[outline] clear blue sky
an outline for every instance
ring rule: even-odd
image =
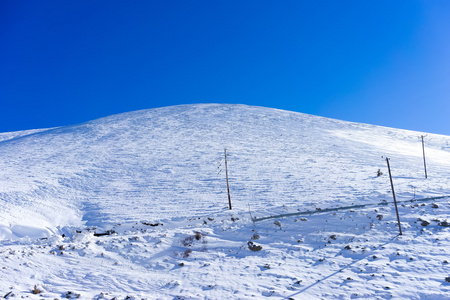
[[[180,1],[122,0],[77,0],[71,1],[51,0],[29,1],[0,1],[0,132],[69,125],[113,114],[141,109],[189,103],[238,103],[278,108],[346,120],[450,135],[450,0],[418,1],[414,0],[340,1],[333,0],[287,1],[241,0],[220,1],[184,0]]]

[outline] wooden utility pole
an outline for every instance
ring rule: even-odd
[[[229,207],[230,211],[232,209],[230,193],[229,184],[228,174],[227,161],[227,151],[226,149],[224,150],[225,156],[225,161],[226,177],[227,189],[228,195]]]
[[[426,136],[422,135],[421,138],[422,142],[423,154],[424,166],[425,174],[425,178],[427,178],[427,174],[426,163],[425,157],[424,142],[424,137]]]
[[[394,201],[396,212],[398,223],[399,231],[399,235],[402,235],[402,232],[400,220],[398,210],[396,199],[393,182],[391,173],[389,161],[390,159],[387,157],[386,156],[386,161],[387,163],[390,180],[392,191]]]

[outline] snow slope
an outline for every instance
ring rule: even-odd
[[[0,262],[0,294],[41,298],[69,297],[79,294],[86,299],[135,297],[153,299],[200,299],[291,298],[295,299],[366,298],[450,299],[448,256],[450,243],[449,228],[444,225],[449,216],[449,200],[445,197],[432,200],[427,198],[449,195],[450,137],[428,134],[425,138],[429,179],[425,179],[420,137],[423,133],[347,122],[281,110],[240,105],[201,104],[160,108],[120,114],[73,126],[25,132],[0,134]],[[405,234],[399,238],[394,205],[378,206],[380,202],[393,201],[384,156],[390,157],[398,201],[420,200],[399,205]],[[227,149],[233,210],[229,212],[223,161],[224,148]],[[326,209],[363,204],[367,207],[332,211]],[[261,251],[250,251],[248,241],[263,247]],[[38,296],[30,292],[35,284],[43,292]],[[255,220],[270,216],[274,217],[253,223],[250,214]],[[318,212],[305,215],[291,215],[306,211]],[[106,231],[112,235],[93,236]],[[376,176],[379,168],[384,174]],[[424,220],[431,224],[422,226]]]

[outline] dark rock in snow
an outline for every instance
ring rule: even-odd
[[[249,240],[248,245],[249,250],[256,252],[262,250],[262,246],[256,244],[251,241],[250,242]]]
[[[158,222],[159,223],[151,223],[142,221],[142,224],[145,225],[154,227],[159,226],[163,226],[163,224]]]
[[[109,230],[104,233],[94,233],[94,236],[98,237],[100,236],[104,236],[113,234],[116,232],[113,230]]]
[[[70,291],[65,294],[65,298],[70,299],[75,299],[80,298],[81,295]]]
[[[260,235],[256,233],[250,238],[253,240],[258,240],[260,237]]]
[[[426,226],[430,225],[430,222],[429,222],[425,220],[424,219],[421,223],[422,226]]]
[[[438,225],[441,226],[446,227],[450,227],[450,223],[446,222],[448,221],[442,221],[444,222],[439,222]]]

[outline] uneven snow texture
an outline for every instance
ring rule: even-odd
[[[450,170],[450,137],[430,134],[425,137],[428,177],[424,178],[421,133],[342,121],[274,109],[236,105],[203,104],[160,108],[120,114],[77,125],[52,129],[0,134],[0,263],[0,296],[37,298],[80,297],[86,299],[136,298],[159,299],[244,299],[248,298],[339,299],[362,298],[450,299],[449,236],[445,221],[449,219],[449,199],[444,197],[432,201],[426,198],[450,195],[448,175]],[[399,237],[395,211],[392,202],[382,207],[376,204],[393,201],[385,161],[382,156],[389,158],[398,201],[423,200],[399,205],[404,234]],[[233,210],[229,212],[225,178],[224,148],[228,153],[229,180]],[[325,209],[364,204],[368,206],[350,210],[329,211]],[[305,211],[316,212],[306,216],[275,217]],[[250,251],[248,241],[263,248],[259,251]],[[275,218],[252,223],[250,215],[255,219],[271,216]],[[35,284],[42,292],[39,296],[30,293]],[[111,235],[93,236],[107,231]],[[378,169],[385,174],[377,177]]]

